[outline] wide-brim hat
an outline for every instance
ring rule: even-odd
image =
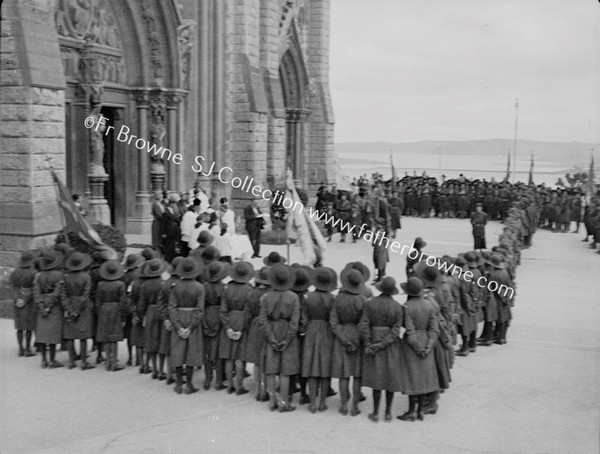
[[[285,264],[286,260],[286,259],[277,252],[273,251],[270,253],[263,259],[263,263],[268,266],[273,266],[277,264]]]
[[[127,256],[125,261],[123,264],[124,268],[128,271],[141,265],[145,260],[145,258],[141,255],[136,253],[132,253]]]
[[[472,253],[475,255],[476,261],[475,260],[476,266],[480,266],[484,264],[485,264],[485,259],[483,255],[483,252],[486,252],[487,254],[487,251],[480,252],[482,251],[477,250]]]
[[[349,293],[354,294],[360,294],[364,291],[365,285],[364,286],[365,279],[364,275],[357,269],[352,267],[347,267],[341,272],[340,279],[343,290]]]
[[[468,252],[464,254],[464,258],[467,264],[470,268],[476,268],[478,265],[478,261],[476,255],[472,252]]]
[[[150,278],[160,277],[168,268],[168,264],[161,259],[155,258],[144,263],[143,272],[143,277]]]
[[[410,277],[407,282],[400,283],[400,285],[404,293],[409,296],[421,296],[423,293],[423,282],[417,277]]]
[[[420,249],[426,246],[428,244],[421,238],[423,237],[418,237],[414,240],[413,247],[416,249]]]
[[[221,256],[219,251],[216,247],[212,246],[206,246],[201,255],[201,256],[203,260],[206,265],[214,261],[218,261],[219,260]]]
[[[505,269],[506,267],[506,263],[502,260],[502,256],[499,254],[494,254],[490,259],[490,260],[486,262],[489,265],[497,269]]]
[[[98,272],[100,277],[104,280],[110,281],[119,279],[125,274],[125,270],[119,262],[115,260],[108,260],[102,264]]]
[[[173,276],[178,276],[177,272],[177,268],[179,264],[185,258],[181,256],[176,256],[171,262],[169,268],[169,273]]]
[[[415,276],[419,278],[422,282],[425,287],[438,287],[442,282],[442,275],[439,269],[436,265],[432,266],[428,265],[424,260],[415,264],[414,269]]]
[[[396,286],[396,280],[392,277],[389,276],[384,278],[375,284],[375,288],[383,294],[391,296],[399,293],[399,289]]]
[[[202,271],[202,269],[198,262],[192,257],[187,257],[180,262],[177,267],[177,275],[182,279],[195,279]]]
[[[146,247],[141,251],[140,255],[147,261],[155,258],[158,257],[158,252],[153,249],[149,247]]]
[[[244,261],[240,261],[234,264],[230,272],[230,276],[233,281],[239,283],[246,283],[250,281],[254,276],[254,269],[251,263]]]
[[[208,269],[208,282],[211,283],[219,282],[220,281],[229,275],[230,270],[228,265],[224,262],[216,261],[209,264]]]
[[[29,251],[23,251],[19,260],[19,262],[18,267],[23,268],[28,268],[33,266],[36,258],[36,256],[33,252]]]
[[[65,257],[69,257],[74,251],[70,246],[65,243],[59,243],[54,245],[54,250],[59,253],[63,255]]]
[[[295,292],[302,292],[306,290],[310,287],[312,279],[314,275],[314,270],[307,266],[298,264],[293,264],[291,268],[294,268],[295,274],[295,280],[291,290]]]
[[[334,291],[337,287],[337,273],[332,268],[328,267],[320,267],[315,269],[312,279],[312,285],[318,290],[329,292]]]
[[[255,283],[259,284],[270,285],[268,278],[269,274],[269,267],[267,266],[263,266],[260,270],[256,270],[254,279]]]
[[[360,261],[355,261],[357,262],[351,262],[346,265],[345,268],[352,269],[354,269],[358,271],[362,274],[364,278],[364,282],[368,281],[370,277],[370,271],[368,267]]]
[[[204,247],[208,246],[213,243],[214,239],[213,235],[208,231],[204,230],[199,233],[197,240],[200,245]]]
[[[44,252],[39,259],[39,266],[42,271],[46,271],[51,270],[57,267],[61,259],[59,255],[56,251],[49,250]]]
[[[277,264],[270,267],[269,272],[269,278],[268,278],[270,286],[275,290],[283,291],[291,289],[295,282],[295,270],[291,267],[281,264]]]
[[[65,268],[70,271],[74,272],[75,271],[79,271],[89,267],[92,262],[92,258],[87,254],[79,252],[75,252],[70,255],[65,264]]]

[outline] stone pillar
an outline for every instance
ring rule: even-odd
[[[167,112],[167,126],[168,130],[167,139],[168,148],[174,153],[178,153],[177,132],[177,110],[180,99],[175,95],[169,95],[166,106]],[[178,187],[177,176],[177,164],[174,164],[171,160],[167,164],[168,173],[167,180],[167,187],[169,192],[177,192],[183,189]]]
[[[22,250],[53,244],[55,235],[63,228],[62,215],[58,205],[57,190],[49,169],[51,164],[61,179],[65,182],[65,126],[64,95],[65,83],[56,31],[54,25],[54,2],[47,0],[33,0],[29,2],[20,2],[16,0],[5,0],[2,5],[0,32],[0,241],[0,267],[15,267]],[[0,271],[0,280],[6,274]]]
[[[334,159],[334,117],[329,86],[329,36],[330,0],[310,0],[309,14],[307,58],[309,63],[308,68],[309,76],[312,81],[308,88],[307,107],[311,110],[311,114],[306,123],[308,147],[310,153],[307,160],[308,178],[310,192],[313,196],[321,181],[333,184],[336,180],[336,169]]]
[[[151,227],[151,204],[150,195],[148,191],[149,186],[148,179],[149,172],[148,163],[148,153],[143,149],[138,151],[137,172],[137,186],[135,215],[128,220],[128,229],[129,233],[140,234],[146,234],[150,233]],[[136,92],[134,96],[136,104],[138,132],[137,130],[137,136],[146,139],[148,138],[148,120],[149,98],[148,93],[144,91]]]

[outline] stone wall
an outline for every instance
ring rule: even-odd
[[[57,193],[49,168],[51,164],[61,177],[65,179],[65,133],[64,92],[65,84],[56,34],[54,27],[53,0],[37,0],[29,2],[19,2],[15,0],[5,0],[2,5],[2,18],[0,44],[0,176],[2,183],[0,197],[0,243],[0,266],[14,266],[22,250],[39,246],[52,241],[54,236],[62,227],[62,220],[57,203]]]

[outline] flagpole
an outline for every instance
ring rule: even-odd
[[[518,99],[516,99],[515,104],[515,123],[514,132],[513,149],[514,155],[513,170],[514,178],[518,181],[516,172],[517,158],[517,148],[518,126],[518,118],[519,104]]]
[[[70,242],[68,237],[68,233],[66,219],[64,218],[64,214],[61,206],[60,205],[60,200],[61,200],[60,196],[56,182],[55,181],[53,185],[55,189],[56,198],[59,210],[60,214],[61,212],[60,218],[63,225],[63,233],[65,238],[65,242],[70,249],[71,247]],[[54,172],[54,168],[50,163],[50,156],[46,156],[46,162],[48,163],[51,174]]]

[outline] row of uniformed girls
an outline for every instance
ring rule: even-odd
[[[250,263],[241,261],[231,266],[218,260],[218,255],[207,246],[199,257],[177,258],[169,265],[146,251],[128,256],[124,264],[109,260],[88,273],[92,260],[84,254],[72,253],[67,259],[63,271],[58,269],[58,254],[47,251],[38,260],[39,272],[34,272],[32,301],[39,311],[35,328],[37,342],[49,344],[50,358],[46,359],[46,349],[42,349],[44,366],[60,367],[55,357],[57,344],[64,338],[81,340],[81,368],[93,367],[87,361],[86,341],[93,337],[106,356],[106,370],[121,370],[117,355],[117,343],[127,337],[130,349],[136,348],[136,359],[142,373],[152,373],[152,378],[174,380],[176,393],[195,394],[194,369],[205,365],[204,389],[208,390],[216,376],[215,387],[240,395],[249,392],[243,385],[246,363],[254,363],[257,401],[269,401],[270,409],[285,412],[293,411],[291,377],[300,376],[308,382],[308,410],[313,413],[326,411],[331,379],[339,379],[341,402],[338,410],[342,414],[359,415],[362,385],[373,389],[373,409],[368,418],[378,422],[381,397],[385,390],[385,421],[390,421],[394,392],[401,392],[410,396],[415,405],[399,418],[407,420],[423,419],[428,400],[419,398],[441,390],[439,369],[448,366],[433,353],[438,342],[439,328],[434,306],[424,295],[422,281],[416,277],[401,285],[409,299],[403,307],[393,296],[400,293],[393,278],[387,277],[375,286],[381,295],[374,297],[364,283],[370,278],[368,269],[360,262],[349,263],[339,276],[341,287],[337,295],[338,275],[333,269],[285,265],[285,259],[276,253],[269,254],[262,269],[255,271]],[[74,366],[77,357],[71,344],[70,366]],[[28,256],[24,254],[19,274],[26,268]],[[23,289],[24,276],[20,281],[15,276],[13,283]]]

